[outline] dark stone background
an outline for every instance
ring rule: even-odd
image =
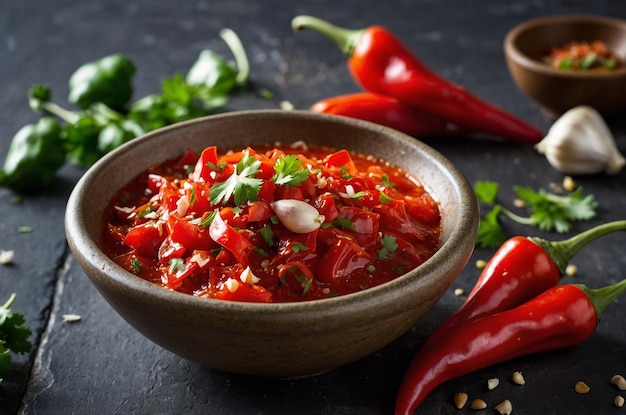
[[[436,72],[547,131],[553,121],[515,87],[506,68],[502,48],[503,37],[515,24],[540,15],[583,12],[626,18],[626,3],[620,0],[580,1],[421,0],[345,1],[314,0],[297,2],[234,0],[226,1],[105,0],[69,1],[5,0],[0,6],[0,155],[3,159],[11,138],[20,127],[39,118],[28,106],[26,92],[35,82],[51,85],[57,102],[67,106],[67,79],[79,65],[117,51],[127,54],[137,64],[135,99],[159,91],[161,80],[179,71],[185,73],[203,48],[229,55],[217,32],[228,26],[239,34],[251,59],[253,91],[233,98],[225,110],[276,108],[285,99],[301,110],[328,95],[358,91],[347,72],[344,58],[336,47],[315,32],[293,33],[289,21],[298,14],[316,15],[352,29],[379,23],[392,29]],[[395,393],[408,362],[431,330],[463,302],[450,291],[426,318],[400,339],[370,357],[317,377],[299,380],[271,380],[222,373],[188,362],[150,343],[116,315],[93,288],[67,249],[63,226],[66,199],[82,171],[66,165],[54,186],[41,194],[26,196],[18,203],[11,192],[0,188],[0,250],[15,250],[14,264],[0,267],[0,298],[17,292],[15,309],[25,314],[35,346],[31,354],[14,357],[15,371],[4,383],[7,395],[0,403],[0,413],[59,414],[392,414]],[[618,412],[612,403],[617,391],[608,381],[614,373],[626,373],[625,298],[608,307],[594,337],[577,347],[515,359],[448,382],[430,394],[418,413],[458,414],[472,411],[455,409],[450,401],[454,392],[465,391],[490,403],[490,408],[480,413],[493,413],[493,406],[505,398],[512,400],[515,414],[605,414]],[[561,183],[562,176],[528,145],[459,137],[427,142],[451,159],[470,180],[495,180],[500,183],[502,200],[511,201],[515,185],[545,188]],[[624,235],[611,235],[584,250],[574,262],[580,270],[574,280],[597,288],[625,277]],[[603,175],[575,178],[587,193],[594,193],[599,203],[597,220],[576,225],[575,231],[624,217],[626,177],[624,172],[611,178]],[[470,289],[480,272],[472,265],[476,259],[488,259],[493,251],[478,249],[453,288]],[[623,153],[626,149],[622,114],[608,120]],[[562,239],[563,235],[547,234],[507,224],[506,231]],[[512,371],[523,371],[527,384],[520,388],[509,381]],[[592,386],[589,395],[577,395],[572,387],[580,379]],[[496,390],[487,392],[485,381],[498,376],[502,382]],[[261,98],[254,92],[264,87],[276,94],[271,101]],[[62,314],[75,313],[83,318],[77,323],[63,323]],[[18,233],[18,226],[33,226],[33,233]]]

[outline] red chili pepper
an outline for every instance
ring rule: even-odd
[[[598,289],[590,289],[582,285],[563,285],[554,287],[516,308],[467,322],[449,333],[448,337],[421,349],[411,363],[402,383],[396,399],[395,415],[411,415],[431,391],[444,382],[480,369],[524,355],[576,345],[588,339],[595,330],[602,310],[626,289],[626,279],[614,285]]]
[[[353,77],[366,90],[395,98],[424,111],[432,113],[471,131],[493,135],[534,144],[540,141],[544,135],[541,131],[515,116],[475,96],[465,89],[446,80],[433,73],[402,44],[391,32],[380,26],[373,26],[359,30],[352,30],[341,28],[311,16],[298,16],[292,20],[292,27],[296,30],[311,28],[325,35],[338,45],[349,58],[348,65]]]
[[[368,92],[362,92],[331,97],[317,102],[310,109],[315,112],[346,116],[371,122],[392,128],[410,135],[416,138],[425,138],[455,134],[463,132],[462,128],[436,115],[419,110],[392,97]]]
[[[564,273],[569,261],[585,246],[600,237],[618,231],[626,231],[626,220],[602,224],[563,241],[547,241],[542,239],[517,236],[509,239],[499,248],[486,265],[473,288],[461,308],[439,326],[429,337],[426,343],[436,342],[438,338],[470,320],[474,320],[484,316],[508,310],[523,304],[557,284]]]

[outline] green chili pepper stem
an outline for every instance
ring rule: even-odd
[[[298,31],[308,28],[315,30],[327,37],[337,45],[347,56],[351,56],[355,48],[366,29],[358,29],[356,30],[341,28],[321,19],[312,16],[304,15],[296,16],[292,21],[292,26],[293,30]]]
[[[518,223],[526,225],[534,225],[533,219],[530,217],[524,217],[516,214],[506,208],[502,206],[500,208],[502,213],[509,218]]]
[[[14,293],[11,294],[11,295],[4,305],[3,304],[0,308],[5,309],[9,309],[12,305],[16,298],[16,294]]]
[[[626,220],[619,220],[602,224],[583,232],[568,239],[560,241],[549,241],[539,238],[529,238],[546,250],[563,274],[569,262],[580,250],[589,243],[602,236],[619,231],[626,231]]]
[[[250,70],[249,63],[245,50],[241,41],[235,32],[230,29],[226,28],[220,31],[220,35],[230,49],[235,59],[238,71],[236,78],[236,80],[239,85],[243,85],[247,82]]]
[[[46,101],[40,103],[38,108],[52,115],[56,116],[65,121],[69,123],[73,123],[77,122],[80,117],[74,112],[67,110],[54,102]]]
[[[584,292],[588,296],[596,311],[597,318],[599,319],[605,307],[626,291],[626,279],[612,285],[600,288],[593,289],[581,284],[576,284],[576,286]]]

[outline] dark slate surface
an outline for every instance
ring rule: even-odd
[[[276,108],[283,99],[302,109],[328,95],[358,90],[346,71],[344,58],[334,46],[314,32],[292,33],[289,20],[297,14],[312,14],[352,28],[380,23],[391,28],[435,71],[546,130],[552,121],[514,87],[506,68],[501,45],[508,28],[526,19],[547,14],[585,12],[626,18],[626,3],[620,0],[586,1],[517,1],[484,0],[471,5],[461,0],[384,1],[337,2],[326,0],[296,2],[236,0],[180,2],[162,1],[121,1],[19,0],[0,4],[0,155],[3,159],[11,138],[21,126],[38,118],[28,107],[25,93],[35,82],[52,86],[56,101],[66,105],[67,78],[81,64],[117,51],[129,55],[137,64],[135,99],[158,91],[160,80],[178,71],[185,72],[203,48],[228,53],[217,32],[228,26],[241,36],[251,61],[254,88],[266,87],[275,93],[273,101],[263,100],[252,93],[232,99],[226,109]],[[56,184],[45,192],[16,201],[12,192],[0,188],[0,249],[16,251],[12,266],[0,266],[0,296],[19,295],[14,307],[24,313],[33,333],[34,350],[28,355],[14,357],[15,373],[4,381],[6,396],[0,403],[0,414],[390,414],[403,370],[430,331],[463,302],[449,290],[436,308],[407,334],[376,354],[318,377],[299,380],[270,380],[222,373],[188,362],[150,343],[119,318],[93,288],[67,250],[63,226],[66,198],[82,171],[65,166]],[[453,408],[450,397],[459,390],[487,400],[491,407],[505,398],[512,400],[515,414],[544,414],[619,413],[612,403],[617,391],[608,381],[614,373],[626,373],[625,298],[608,307],[594,337],[578,347],[512,360],[448,382],[430,394],[418,413],[458,414],[471,412]],[[451,140],[428,142],[458,165],[470,182],[495,179],[501,183],[503,201],[512,199],[514,184],[546,189],[563,178],[528,146],[459,137]],[[598,288],[625,277],[624,235],[613,235],[588,247],[574,260],[580,271],[575,280]],[[626,173],[613,177],[599,176],[576,178],[586,191],[595,194],[600,204],[598,219],[576,226],[576,232],[595,224],[624,217]],[[488,259],[492,251],[479,249],[453,287],[469,290],[479,273],[472,263],[477,259]],[[621,150],[626,151],[623,116],[609,120]],[[527,384],[521,388],[507,380],[515,370],[523,371]],[[592,386],[589,395],[577,395],[572,387],[580,379]],[[561,235],[544,235],[510,225],[506,231],[560,239]],[[501,385],[488,393],[483,385],[490,377],[500,377]],[[70,312],[83,317],[76,323],[63,322],[62,315]],[[21,225],[33,226],[33,233],[18,233]]]

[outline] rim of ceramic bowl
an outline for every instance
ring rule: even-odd
[[[410,285],[417,279],[424,279],[435,278],[435,269],[445,262],[465,266],[471,252],[459,252],[458,247],[468,243],[467,239],[476,233],[478,225],[478,206],[471,187],[461,172],[446,158],[438,152],[422,142],[395,130],[368,122],[333,115],[319,114],[306,111],[262,110],[245,110],[213,115],[179,123],[150,132],[127,143],[104,156],[85,173],[77,183],[68,200],[65,218],[65,225],[68,242],[75,255],[87,263],[94,269],[100,269],[109,281],[131,290],[140,291],[165,302],[176,301],[191,307],[226,310],[241,310],[259,315],[281,312],[292,313],[305,312],[312,308],[319,309],[321,303],[336,311],[342,307],[353,308],[357,303],[366,304],[371,297],[376,297],[380,300],[389,296],[396,297],[398,292]],[[86,207],[81,195],[101,174],[103,170],[119,155],[134,147],[143,145],[156,137],[200,123],[229,118],[244,117],[249,115],[260,117],[268,116],[279,117],[303,117],[352,125],[356,127],[388,136],[395,140],[417,148],[425,155],[443,172],[448,175],[448,180],[455,185],[452,190],[461,202],[455,213],[459,218],[447,241],[425,262],[413,270],[387,283],[355,293],[325,299],[297,302],[273,303],[268,304],[239,302],[202,298],[170,290],[144,280],[123,269],[101,251],[99,241],[94,240],[85,229],[86,224],[82,214]],[[473,247],[474,237],[471,241]]]
[[[519,36],[531,30],[544,26],[558,24],[581,23],[586,23],[613,26],[625,32],[626,32],[626,20],[607,16],[588,14],[568,14],[566,15],[556,15],[539,17],[534,19],[523,22],[512,28],[505,37],[504,46],[511,59],[526,68],[535,72],[553,76],[576,79],[612,79],[622,77],[626,75],[626,66],[610,72],[597,72],[561,71],[544,64],[528,56],[519,49],[517,45],[517,40]]]

